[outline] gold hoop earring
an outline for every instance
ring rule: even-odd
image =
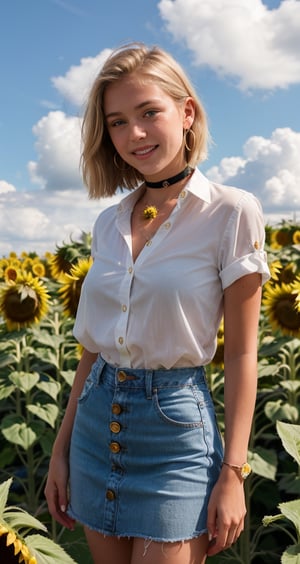
[[[119,155],[116,151],[113,158],[114,163],[116,168],[121,171],[125,171],[129,169],[129,165],[122,160],[125,165],[126,166],[122,168],[118,163],[117,159]]]
[[[189,152],[191,152],[193,149],[195,145],[195,134],[193,130],[191,129],[187,129],[189,130],[184,130],[184,143],[185,149]],[[187,142],[187,136],[191,137],[192,144],[192,148]]]

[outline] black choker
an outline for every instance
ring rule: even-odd
[[[146,187],[155,189],[164,188],[174,184],[185,178],[189,175],[190,175],[192,171],[191,167],[187,166],[185,169],[178,174],[170,178],[157,182],[149,182],[145,180],[145,183]]]

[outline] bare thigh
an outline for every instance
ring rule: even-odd
[[[132,555],[130,564],[204,564],[206,560],[206,556],[208,545],[208,540],[207,533],[197,538],[186,541],[176,542],[171,543],[163,542],[164,543],[144,540],[145,539],[134,538],[133,542]]]
[[[84,527],[86,537],[93,560],[94,564],[131,564],[131,555],[133,543],[133,539],[119,538],[111,536],[105,536],[102,534]]]

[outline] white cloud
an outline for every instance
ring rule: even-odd
[[[9,192],[15,192],[16,190],[16,189],[13,185],[9,183],[4,180],[0,180],[0,194],[3,194]]]
[[[242,157],[231,157],[222,159],[219,165],[211,168],[205,174],[213,181],[242,187],[249,190],[258,196],[266,212],[300,212],[300,161],[299,157],[300,151],[300,133],[288,128],[281,128],[274,130],[269,139],[258,136],[254,136],[248,139],[244,145]]]
[[[29,161],[28,166],[31,182],[49,190],[60,190],[82,188],[82,182],[79,168],[81,141],[81,117],[68,115],[61,111],[51,111],[38,122],[33,128],[33,132],[37,139],[35,145],[37,156],[37,161]],[[64,76],[53,77],[52,81],[56,89],[69,101],[75,105],[82,106],[96,76],[111,52],[111,49],[105,49],[95,57],[82,58],[78,66],[72,66]]]
[[[112,198],[103,199],[99,201],[89,200],[86,190],[82,189],[81,191],[75,190],[55,191],[51,192],[43,191],[21,192],[12,192],[0,193],[0,256],[7,256],[11,250],[21,254],[22,250],[29,252],[34,251],[41,254],[47,251],[54,251],[56,246],[69,241],[71,236],[75,241],[83,231],[91,232],[95,220],[101,210],[108,206],[118,202],[124,196],[120,193]]]
[[[81,121],[79,117],[69,116],[60,111],[52,112],[40,119],[38,123],[33,127],[33,132],[37,138],[35,146],[38,157],[36,162],[31,161],[28,165],[31,181],[43,188],[50,190],[64,190],[70,188],[82,188],[82,182],[79,168],[80,154]]]
[[[270,10],[263,4],[262,0],[210,0],[205,2],[197,0],[159,0],[159,10],[168,30],[178,42],[184,42],[191,51],[196,65],[210,67],[221,76],[230,76],[236,79],[241,89],[266,89],[283,88],[300,82],[300,2],[296,0],[283,0],[276,9]]]
[[[102,67],[104,62],[111,53],[111,49],[105,49],[95,57],[81,58],[80,65],[72,66],[70,68],[64,76],[53,77],[51,80],[57,90],[69,101],[73,104],[81,107],[84,103],[94,80]]]

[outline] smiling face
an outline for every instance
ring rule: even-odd
[[[154,82],[148,80],[142,80],[138,75],[133,73],[110,85],[106,89],[104,95],[104,110],[107,128],[113,144],[122,159],[136,169],[149,181],[154,181],[173,176],[182,170],[185,165],[183,142],[183,130],[191,127],[194,117],[194,106],[193,99],[187,97],[182,103],[177,103],[162,89]]]

